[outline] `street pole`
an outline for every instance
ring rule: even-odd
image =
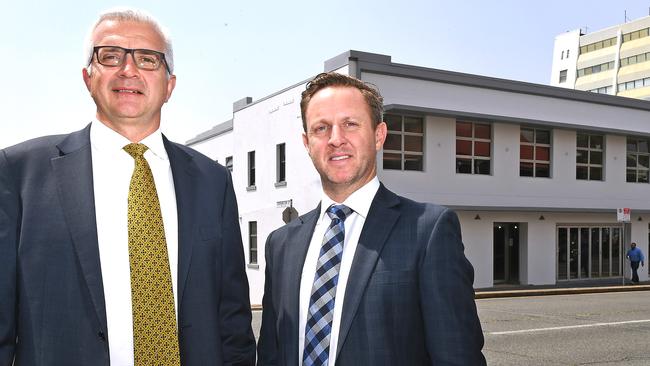
[[[623,230],[622,237],[622,253],[621,257],[622,285],[625,286],[626,268],[625,263],[626,265],[626,252],[627,254],[626,236],[627,226],[626,228],[627,223],[624,222],[623,225],[622,232]]]

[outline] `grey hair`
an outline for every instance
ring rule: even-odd
[[[174,69],[173,52],[172,42],[168,31],[152,16],[144,11],[130,8],[115,8],[106,11],[100,14],[97,20],[90,29],[85,39],[84,46],[84,65],[90,75],[93,55],[93,50],[95,46],[93,38],[93,34],[96,29],[102,22],[111,20],[114,21],[143,23],[152,26],[156,32],[158,32],[163,39],[165,44],[164,55],[171,74],[173,74]]]

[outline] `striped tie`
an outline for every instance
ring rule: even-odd
[[[133,143],[123,147],[135,160],[135,166],[130,184],[128,200],[128,231],[133,321],[134,355],[136,366],[153,365],[180,366],[179,348],[174,301],[168,254],[160,205],[152,172],[143,154],[147,149],[146,145]]]
[[[303,366],[320,366],[328,364],[331,331],[336,291],[345,235],[344,221],[353,211],[345,205],[332,205],[325,211],[332,220],[324,236],[317,264],[315,276],[310,299],[305,334],[305,345],[303,355]]]

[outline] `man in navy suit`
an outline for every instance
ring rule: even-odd
[[[126,10],[104,13],[91,30],[87,65],[83,70],[83,79],[97,107],[96,118],[85,128],[72,134],[38,138],[0,151],[0,366],[57,365],[252,365],[255,361],[255,345],[251,325],[251,315],[236,201],[230,176],[226,169],[193,150],[167,140],[160,132],[161,107],[170,97],[175,85],[171,43],[156,21],[141,12]],[[151,281],[132,282],[133,271],[147,272],[153,262],[131,260],[133,238],[140,234],[137,229],[149,223],[162,238],[156,257],[156,286],[167,290],[165,299],[150,295],[144,300],[149,306],[146,311],[134,305],[136,289],[148,291]],[[140,212],[141,200],[131,205],[130,187],[141,181],[135,174],[147,169],[157,203]],[[156,223],[127,220],[127,213],[160,212]],[[136,157],[123,149],[128,145],[138,146],[145,153]],[[159,314],[156,303],[163,301],[168,312]],[[156,343],[146,344],[150,354],[140,351],[149,340]],[[161,314],[169,327],[163,330]],[[149,322],[135,324],[136,317]],[[164,338],[167,342],[163,348],[158,341]]]
[[[376,176],[376,155],[386,139],[387,127],[382,120],[382,99],[377,90],[354,78],[336,73],[325,73],[314,77],[302,95],[301,108],[304,132],[302,140],[322,181],[321,203],[317,208],[270,234],[266,243],[266,276],[261,333],[258,348],[258,365],[306,366],[317,365],[341,366],[390,365],[486,365],[482,353],[483,337],[474,301],[473,268],[464,255],[458,218],[452,211],[440,206],[415,202],[396,195],[381,184]]]

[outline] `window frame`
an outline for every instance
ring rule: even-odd
[[[229,171],[231,174],[233,171],[233,156],[227,156],[225,159],[225,166]]]
[[[519,157],[520,165],[520,170],[519,177],[544,178],[552,178],[552,130],[548,129],[531,127],[520,127],[520,153]],[[533,159],[522,159],[521,154],[521,146],[531,146],[533,154]],[[537,158],[537,147],[541,147],[548,148],[548,160],[542,160]],[[537,176],[537,168],[538,164],[543,164],[548,165],[548,176]],[[549,144],[537,142],[538,132],[547,132],[549,136]],[[532,131],[533,135],[533,142],[523,142],[521,136],[524,130]],[[522,164],[526,164],[524,163],[532,164],[532,175],[522,175]]]
[[[248,259],[248,264],[254,266],[259,264],[258,259],[258,251],[257,228],[257,221],[249,221],[248,224],[248,240],[249,247],[248,254],[249,254]]]
[[[602,134],[587,132],[576,132],[576,180],[589,181],[605,181],[605,157],[606,135]],[[602,137],[602,146],[600,149],[591,147],[591,143],[592,137]],[[601,154],[601,164],[596,164],[592,163],[591,160],[592,152],[599,153]],[[587,147],[582,147],[578,146],[578,140],[581,134],[587,136]],[[578,163],[578,154],[581,150],[587,154],[587,163]],[[592,168],[600,168],[600,179],[593,179],[591,176],[591,172]],[[586,168],[587,172],[587,178],[578,178],[578,167]]]
[[[255,157],[255,150],[251,151],[249,151],[247,155],[248,157],[248,177],[247,184],[248,182],[247,188],[253,191],[256,187],[256,178]]]
[[[650,183],[650,167],[644,167],[640,166],[639,161],[641,157],[645,158],[646,160],[650,161],[650,150],[646,151],[647,152],[639,151],[638,147],[640,142],[646,143],[646,146],[650,147],[650,139],[638,136],[627,136],[626,141],[626,183],[639,183],[646,184]],[[629,150],[630,142],[633,139],[637,150],[635,151]],[[640,172],[645,172],[646,181],[639,181]],[[636,163],[636,167],[632,167],[628,166],[631,156]],[[634,172],[635,177],[634,181],[629,180],[629,176],[630,172]]]
[[[276,186],[286,185],[286,143],[276,144],[276,183],[275,181]]]
[[[455,142],[456,164],[456,174],[487,175],[492,175],[493,164],[492,163],[493,150],[494,146],[493,139],[493,123],[464,120],[459,120],[457,119],[455,124],[456,130]],[[490,143],[489,155],[487,157],[476,155],[475,148],[476,142]],[[471,123],[472,137],[460,136],[459,137],[457,128],[459,123]],[[457,150],[458,141],[468,141],[471,145],[471,155],[466,155],[458,154],[458,148]],[[480,138],[476,137],[476,125],[487,126],[490,131],[490,138],[488,139]],[[476,160],[488,161],[490,167],[488,173],[480,173],[476,172],[476,166],[475,162]],[[470,172],[459,172],[459,160],[470,160],[471,170]]]
[[[383,170],[416,171],[424,172],[425,159],[424,150],[425,152],[426,121],[426,117],[419,115],[387,113],[383,116],[385,121],[391,117],[399,117],[400,121],[400,131],[387,129],[387,140],[390,135],[399,136],[400,140],[400,150],[396,150],[386,149],[384,144],[382,156],[382,166]],[[406,150],[405,138],[409,136],[421,138],[422,151]],[[407,118],[418,119],[421,124],[421,132],[409,132],[405,131],[405,121]],[[400,155],[400,169],[386,167],[384,155],[387,154]],[[407,156],[420,156],[420,169],[411,169],[407,168]]]

